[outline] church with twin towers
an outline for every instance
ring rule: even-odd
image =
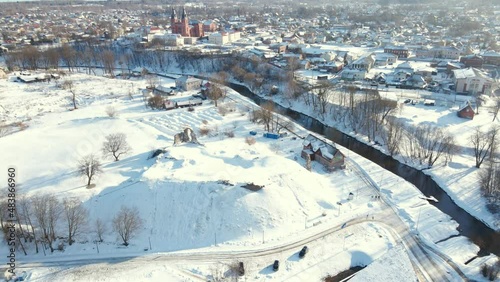
[[[172,34],[179,34],[184,37],[204,37],[204,28],[202,23],[195,21],[189,22],[187,14],[185,8],[182,9],[182,14],[180,20],[178,19],[177,14],[174,8],[172,8],[171,19],[171,26]]]

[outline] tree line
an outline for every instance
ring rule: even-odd
[[[95,241],[102,242],[109,229],[108,224],[100,218],[96,218],[91,223],[88,208],[78,199],[73,197],[60,199],[52,194],[30,196],[20,195],[16,201],[15,217],[16,247],[26,255],[31,251],[35,253],[43,252],[47,250],[51,252],[64,250],[66,244],[71,246],[79,239],[85,242],[89,239],[85,234],[92,233]],[[112,231],[121,239],[123,245],[128,246],[131,239],[138,234],[143,225],[143,221],[140,216],[139,210],[135,207],[122,206],[113,218],[111,224]],[[1,200],[0,207],[0,226],[7,241],[8,235],[8,210],[6,198]]]

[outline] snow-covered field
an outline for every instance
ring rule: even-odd
[[[116,80],[74,73],[70,78],[75,83],[79,108],[73,111],[69,92],[58,87],[55,82],[26,85],[7,80],[0,80],[0,119],[6,124],[12,124],[12,133],[0,138],[2,167],[16,166],[18,173],[19,195],[53,194],[60,198],[77,197],[89,209],[91,221],[100,218],[108,224],[108,230],[98,252],[93,242],[97,238],[90,228],[63,252],[34,254],[33,246],[28,249],[29,256],[18,256],[20,270],[26,271],[30,281],[111,281],[178,281],[205,281],[228,271],[229,265],[239,260],[246,263],[246,281],[317,281],[329,274],[333,275],[352,266],[374,264],[361,272],[362,277],[371,277],[381,268],[394,264],[394,258],[400,258],[392,276],[376,281],[404,281],[416,277],[407,255],[386,225],[377,222],[377,213],[384,209],[384,203],[372,198],[378,191],[366,185],[353,168],[327,174],[318,163],[313,163],[313,172],[307,171],[301,158],[302,140],[290,134],[278,140],[263,138],[262,126],[250,123],[246,112],[255,105],[232,91],[223,104],[235,110],[223,115],[208,100],[191,112],[186,109],[154,111],[145,107],[139,91],[147,85],[145,80]],[[420,198],[421,193],[409,183],[351,152],[350,157],[376,182],[385,200],[392,203],[398,215],[413,232],[419,232],[422,238],[454,260],[470,276],[478,279],[479,259],[466,266],[464,262],[475,256],[478,248],[460,236],[436,245],[432,243],[456,234],[456,223]],[[117,162],[101,157],[104,173],[95,180],[96,187],[87,190],[84,179],[76,174],[77,161],[83,156],[92,153],[99,155],[106,134],[124,132],[133,151]],[[122,205],[138,207],[145,225],[128,247],[122,246],[111,229],[111,220]],[[192,144],[172,145],[174,135],[187,127],[194,129],[203,146]],[[306,241],[310,251],[305,259],[299,259],[297,253],[302,246],[286,247]],[[248,145],[245,141],[251,130],[258,131],[255,145]],[[263,185],[264,189],[254,192],[240,187],[248,183]],[[157,158],[147,159],[152,150],[161,148],[168,151]],[[352,219],[366,220],[337,230],[332,230]],[[107,117],[106,110],[110,105],[116,109],[118,117]],[[281,260],[280,270],[274,273],[270,266],[275,259]],[[266,255],[252,256],[251,251],[276,249]],[[304,137],[309,133],[298,126],[295,132]],[[325,236],[310,241],[306,239],[325,231]],[[199,134],[200,127],[211,131],[206,137]],[[164,86],[174,85],[172,80],[163,79]],[[50,264],[51,261],[73,261],[69,263]],[[349,192],[356,193],[352,200],[347,200]],[[481,262],[494,260],[490,257],[481,258]],[[61,221],[59,228],[62,236],[64,226]],[[8,252],[2,243],[1,253]]]

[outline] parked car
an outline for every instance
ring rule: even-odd
[[[303,258],[307,253],[308,251],[308,247],[306,246],[304,246],[299,253],[299,258]]]
[[[273,264],[273,269],[274,271],[278,271],[279,269],[279,260],[275,260]]]
[[[196,94],[193,94],[192,97],[197,98],[199,98],[203,100],[206,100],[207,98],[206,96],[200,93]]]
[[[243,262],[239,262],[238,271],[239,276],[243,276],[245,273],[244,266]]]

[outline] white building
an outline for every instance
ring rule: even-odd
[[[223,45],[228,43],[229,41],[229,37],[228,33],[224,32],[218,32],[214,33],[211,33],[208,38],[209,39],[209,43],[217,45]]]
[[[165,44],[168,46],[180,46],[184,45],[184,38],[179,34],[165,34],[164,36]]]
[[[236,41],[240,39],[242,34],[238,31],[232,31],[230,32],[217,32],[213,33],[208,36],[209,42],[209,43],[217,45],[222,45]]]
[[[466,69],[457,69],[453,70],[454,79],[455,85],[455,91],[459,93],[467,93],[472,95],[477,94],[483,94],[488,93],[492,86],[494,80],[485,73],[484,72],[474,68],[468,68]]]
[[[233,42],[239,40],[241,37],[241,33],[238,31],[233,31],[229,33],[229,42]]]

